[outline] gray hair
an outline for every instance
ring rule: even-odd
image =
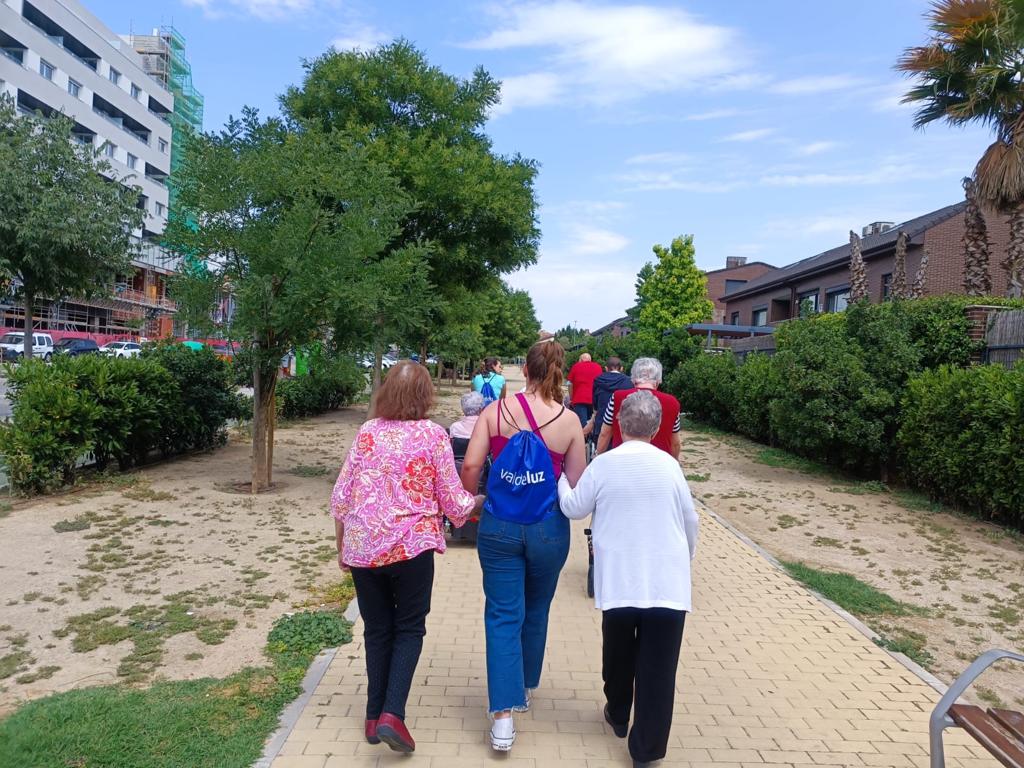
[[[464,416],[472,416],[479,415],[483,409],[485,405],[484,399],[481,393],[475,391],[464,394],[461,398],[460,403]]]
[[[625,436],[645,438],[651,437],[659,431],[662,418],[662,407],[656,396],[651,391],[638,391],[626,397],[622,404],[618,415],[621,432]]]
[[[656,358],[644,357],[638,359],[633,363],[631,371],[631,378],[634,383],[646,382],[658,384],[662,383],[663,369],[661,364]]]

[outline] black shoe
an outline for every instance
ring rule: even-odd
[[[604,719],[611,727],[615,735],[619,738],[626,738],[628,731],[628,723],[620,724],[613,721],[610,715],[607,703],[604,708]],[[641,765],[634,762],[634,765]]]
[[[656,764],[653,762],[644,762],[633,760],[633,768],[649,768]]]

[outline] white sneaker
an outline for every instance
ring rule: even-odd
[[[530,711],[531,701],[531,695],[534,689],[530,689],[526,688],[524,692],[525,700],[525,704],[513,707],[512,712],[523,713]]]
[[[491,743],[493,749],[497,751],[504,752],[510,751],[514,743],[516,736],[513,719],[509,717],[494,720],[490,733]]]

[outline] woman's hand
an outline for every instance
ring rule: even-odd
[[[338,566],[343,573],[350,573],[350,567],[346,565],[343,561],[342,551],[339,551],[337,557]]]
[[[479,494],[475,496],[474,511],[477,511],[481,510],[486,499],[486,495]]]

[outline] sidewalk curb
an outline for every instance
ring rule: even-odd
[[[793,580],[801,588],[838,615],[860,633],[941,695],[948,691],[948,686],[904,654],[888,650],[877,644],[881,637],[864,623],[844,609],[820,594]],[[711,509],[702,500],[694,498],[697,505],[707,514],[731,533],[751,548],[772,565],[792,579],[779,560],[733,525]]]

